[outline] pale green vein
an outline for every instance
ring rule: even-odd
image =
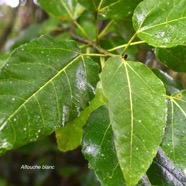
[[[180,105],[173,99],[172,100],[171,98],[172,102],[174,102],[174,103],[181,111],[186,118],[186,113]]]
[[[134,125],[134,118],[133,107],[132,92],[130,80],[129,74],[127,66],[127,62],[123,60],[123,63],[125,67],[126,76],[128,84],[129,94],[130,103],[131,117],[131,125],[130,140],[130,161],[129,165],[130,163],[130,168],[129,172],[132,173],[132,157],[133,153],[132,151],[133,141]],[[131,183],[131,178],[130,181]]]
[[[174,141],[174,109],[173,100],[171,100],[171,132],[172,136],[171,137],[172,142],[172,146],[173,156],[175,160],[175,154]]]
[[[2,124],[0,128],[0,131],[4,128],[9,120],[13,117],[14,117],[15,114],[26,104],[41,91],[50,83],[63,72],[64,72],[66,68],[67,68],[77,60],[79,60],[77,59],[81,57],[79,56],[78,56],[71,61],[71,62],[59,71],[57,71],[59,72],[55,75],[42,86],[33,94],[29,97],[15,110]]]
[[[141,82],[142,80],[144,84],[155,94],[157,93],[147,84],[147,83],[135,70],[130,66],[132,65],[129,65],[126,61],[127,66],[129,66],[129,67],[141,80]],[[161,100],[159,96],[156,97]],[[166,96],[165,94],[164,96]]]
[[[142,27],[144,29],[141,29],[141,26],[137,31],[137,34],[146,30],[152,29],[152,28],[164,25],[168,24],[167,25],[171,23],[178,22],[185,19],[186,21],[186,16],[184,17],[178,18],[176,19],[161,23],[157,24],[147,27]]]
[[[118,1],[112,3],[104,7],[101,8],[104,9],[110,8],[121,1],[122,0],[118,0]]]
[[[111,124],[109,124],[104,133],[103,138],[99,146],[99,148],[101,148],[107,134],[109,129],[111,126]]]
[[[97,10],[99,11],[103,2],[103,0],[101,0],[98,6]],[[96,7],[94,3],[94,0],[93,1],[93,5],[94,4],[96,10]]]
[[[74,19],[72,14],[71,13],[71,12],[66,5],[63,0],[61,0],[61,3],[71,18],[73,20]]]

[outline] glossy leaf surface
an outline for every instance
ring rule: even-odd
[[[134,12],[133,19],[133,24],[139,38],[145,41],[149,44],[153,46],[160,47],[171,47],[175,46],[180,45],[186,42],[186,36],[185,32],[186,28],[186,10],[185,8],[186,0],[171,0],[167,1],[163,0],[164,1],[150,0],[144,0],[144,1],[140,3],[137,7]]]
[[[73,20],[79,17],[83,11],[85,9],[76,1],[78,0],[59,0],[61,1],[55,0],[38,0],[39,3],[41,7],[42,8],[48,13],[52,15],[56,16],[62,20]]]
[[[105,18],[110,19],[108,18],[115,19],[122,19],[124,18],[133,12],[136,6],[142,1],[140,0],[131,1],[129,0],[108,0],[78,0],[80,3],[88,9],[93,11],[98,10],[99,13]]]
[[[100,83],[98,83],[96,90],[96,94],[92,101],[91,101],[89,106],[82,111],[79,117],[74,120],[63,127],[56,131],[56,135],[58,146],[59,149],[64,152],[75,149],[76,148],[81,144],[82,136],[82,128],[83,126],[86,122],[90,114],[100,106],[102,105],[107,101],[102,92],[102,88],[100,87]]]
[[[9,56],[9,54],[3,54],[5,55],[0,55],[0,70],[3,66],[3,64],[4,66]]]
[[[168,48],[164,49],[162,48],[156,48],[156,50],[155,51],[157,56],[160,61],[161,62],[166,66],[171,69],[177,72],[186,72],[186,46],[182,45],[184,46],[179,46],[172,48]]]
[[[88,103],[94,96],[94,88],[98,80],[98,65],[88,58],[83,58],[79,53],[79,49],[74,41],[59,42],[47,36],[44,36],[28,44],[23,45],[14,51],[6,64],[0,71],[0,153],[35,140],[41,136],[48,135],[53,131],[63,126],[68,122],[74,119],[79,115],[80,111],[86,107]]]
[[[89,167],[95,170],[95,172],[102,185],[114,186],[124,186],[125,184],[124,178],[119,165],[114,146],[112,128],[110,123],[109,114],[107,106],[102,106],[92,113],[89,118],[84,128],[82,147],[82,151],[85,157],[89,162]]]
[[[88,161],[89,163],[89,167],[94,170],[98,178],[102,185],[115,186],[125,186],[126,184],[120,166],[119,166],[117,157],[114,145],[114,140],[112,128],[110,123],[108,107],[106,105],[99,107],[96,111],[92,112],[84,128],[82,144],[82,151],[85,157]],[[145,174],[139,182],[138,182],[137,186],[150,186],[150,182]]]
[[[115,140],[116,150],[120,165],[126,181],[128,185],[136,185],[150,165],[158,149],[158,147],[161,142],[164,131],[166,115],[165,92],[162,82],[143,64],[134,62],[127,62],[120,58],[115,57],[109,59],[104,67],[101,80],[102,80],[103,91],[109,102],[109,107],[111,122],[112,123]]]
[[[186,91],[182,91],[172,95],[169,99],[168,104],[168,121],[164,140],[163,141],[162,147],[166,154],[173,162],[177,167],[185,171],[186,167],[186,163],[185,159],[186,155]]]
[[[160,147],[158,151],[158,152],[151,165],[148,171],[147,170],[147,175],[152,185],[163,186],[185,186],[186,184],[186,177],[182,172],[175,168],[175,167],[173,164],[164,153]]]
[[[165,72],[162,71],[157,69],[152,69],[152,70],[155,74],[164,84],[166,90],[166,94],[169,95],[171,95],[176,92],[180,92],[179,91],[184,89],[184,88],[182,84],[182,83],[177,80],[175,80]]]

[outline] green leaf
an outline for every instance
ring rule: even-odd
[[[7,54],[0,55],[0,69],[4,66],[10,54],[7,53]]]
[[[141,1],[142,0],[137,0],[133,1],[129,0],[109,0],[78,0],[81,4],[89,10],[95,11],[98,10],[98,11],[103,18],[110,19],[122,19],[124,18],[133,12],[136,7]]]
[[[149,44],[156,47],[173,47],[179,45],[180,45],[186,42],[186,36],[185,32],[186,28],[186,10],[185,8],[186,0],[171,0],[167,1],[163,0],[164,1],[150,0],[143,0],[137,7],[134,12],[133,19],[133,24],[139,38],[145,41]]]
[[[98,178],[102,185],[113,186],[125,186],[126,184],[120,167],[118,161],[114,145],[114,141],[112,128],[110,123],[108,107],[105,105],[100,107],[96,110],[92,112],[86,124],[83,129],[84,129],[82,144],[82,151],[85,157],[88,161],[89,163],[89,167],[94,170]],[[145,174],[139,182],[137,186],[143,185],[144,186],[149,186],[149,182],[147,176],[146,178]]]
[[[44,36],[28,44],[23,45],[14,51],[5,66],[1,69],[0,76],[0,148],[0,153],[2,153],[9,149],[14,148],[35,140],[38,138],[49,134],[55,130],[61,127],[66,123],[74,119],[79,115],[81,110],[85,108],[90,100],[94,97],[94,88],[98,80],[98,68],[97,64],[88,58],[85,58],[79,54],[79,49],[74,41],[60,42],[46,36]]]
[[[173,95],[169,97],[168,106],[168,118],[166,131],[162,146],[162,148],[165,152],[165,153],[173,162],[177,167],[185,171],[186,165],[185,156],[186,158],[186,124],[185,126],[186,120],[186,91],[181,91],[181,92],[173,94]]]
[[[88,107],[83,110],[78,118],[77,118],[63,127],[56,131],[56,135],[58,146],[59,149],[64,152],[75,149],[76,148],[81,144],[82,134],[83,131],[82,130],[83,125],[85,124],[90,114],[100,106],[104,104],[106,102],[106,98],[104,97],[100,83],[98,83],[96,90],[96,94],[95,96]]]
[[[93,169],[102,185],[113,186],[123,186],[125,185],[125,181],[121,170],[118,161],[113,143],[114,143],[113,139],[113,135],[112,128],[110,123],[109,114],[107,106],[101,106],[95,111],[91,114],[84,128],[83,138],[82,145],[82,151],[85,157],[89,162],[89,167]]]
[[[163,82],[166,89],[166,94],[169,95],[170,95],[176,92],[180,92],[179,91],[184,89],[183,85],[182,84],[182,83],[177,80],[175,80],[165,72],[157,69],[152,69],[152,70],[159,79]]]
[[[48,13],[54,16],[56,16],[62,20],[73,20],[78,18],[84,10],[84,8],[76,1],[78,0],[59,0],[61,1],[55,0],[38,0],[39,3],[41,7],[42,8]]]
[[[91,11],[93,11],[97,10],[98,7],[101,1],[102,0],[79,0],[77,1],[81,4],[87,9]]]
[[[186,184],[186,177],[182,172],[175,168],[175,167],[172,163],[164,153],[160,147],[158,151],[158,152],[151,165],[147,172],[147,176],[152,184],[153,185],[161,186],[159,185],[166,186],[185,186]]]
[[[129,0],[109,0],[111,1],[106,0],[105,1],[101,1],[103,2],[101,6],[100,13],[104,18],[111,19],[123,19],[132,13],[136,7],[141,1],[142,0],[137,0],[133,1]]]
[[[161,62],[166,66],[171,69],[178,72],[186,72],[186,47],[185,45],[183,46],[179,46],[172,48],[162,49],[164,48],[156,48],[156,50],[155,51],[157,56],[160,61]]]
[[[104,67],[101,80],[102,80],[103,91],[108,99],[109,101],[109,107],[111,122],[112,123],[115,140],[116,150],[120,165],[126,181],[128,185],[135,185],[146,171],[152,162],[153,158],[156,154],[164,132],[166,115],[165,92],[162,82],[143,64],[134,62],[127,62],[123,59],[118,57],[114,57],[109,59]]]

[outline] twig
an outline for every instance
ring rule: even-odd
[[[81,37],[77,35],[76,36],[75,29],[74,25],[72,25],[69,31],[70,34],[72,38],[83,43],[87,44],[93,48],[100,53],[104,54],[108,56],[113,56],[113,54],[104,49],[97,45],[93,42],[84,38]]]

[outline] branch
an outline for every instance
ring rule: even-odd
[[[91,41],[81,37],[77,35],[76,36],[75,29],[74,25],[72,25],[69,31],[70,34],[72,38],[76,40],[89,45],[89,46],[93,48],[100,53],[104,54],[108,56],[113,56],[113,54],[108,52],[109,51],[105,50],[99,46],[95,44],[95,43]]]

